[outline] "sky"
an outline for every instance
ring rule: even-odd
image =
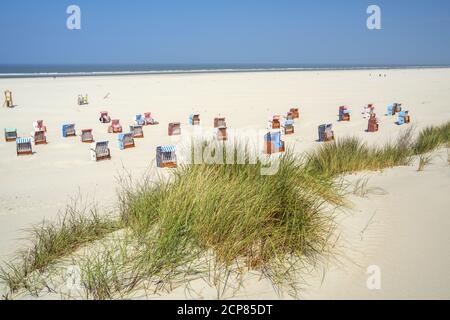
[[[0,64],[248,64],[314,64],[337,65],[353,64],[374,65],[401,64],[406,65],[450,65],[450,0],[211,0],[32,0],[0,0],[2,11],[0,21]],[[368,5],[377,4],[381,10],[381,30],[369,30],[366,25]],[[66,12],[67,7],[74,4],[81,8],[81,30],[69,30],[65,24],[69,16]]]

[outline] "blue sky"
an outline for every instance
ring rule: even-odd
[[[0,64],[129,64],[148,63],[155,64],[254,63],[331,64],[450,64],[450,1],[446,0],[277,0],[166,0],[162,1],[136,0],[0,0],[2,15],[0,22],[0,35],[2,43],[0,53]],[[367,30],[366,25],[366,9],[371,3],[380,6],[382,17],[382,30]],[[73,3],[81,7],[82,30],[67,30],[66,25],[66,8]]]

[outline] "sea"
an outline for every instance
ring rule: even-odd
[[[36,64],[30,65],[21,64],[13,65],[4,65],[0,64],[0,78],[18,78],[41,77],[59,77],[92,76],[131,75],[199,73],[243,72],[293,71],[339,70],[391,69],[441,68],[444,67],[450,67],[450,65],[349,65],[299,64],[103,64],[63,65],[59,64],[45,65],[40,65]]]

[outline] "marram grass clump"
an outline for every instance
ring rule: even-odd
[[[183,250],[174,246],[196,247],[202,250],[212,250],[219,261],[227,263],[244,258],[250,267],[260,266],[282,255],[302,255],[307,256],[319,252],[325,247],[332,223],[331,215],[324,210],[325,204],[342,205],[344,201],[335,183],[329,179],[319,178],[310,175],[292,154],[288,153],[281,158],[278,173],[269,177],[260,174],[260,164],[228,165],[214,165],[204,164],[183,167],[176,172],[174,180],[170,184],[162,183],[151,188],[141,187],[122,201],[122,217],[124,222],[138,233],[147,232],[156,232],[161,257],[168,255],[174,250]]]

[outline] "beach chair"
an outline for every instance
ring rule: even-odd
[[[299,109],[297,108],[291,108],[289,112],[290,113],[292,114],[292,118],[295,119],[299,119]]]
[[[67,137],[76,136],[75,125],[76,124],[64,124],[62,127],[62,135],[63,137]]]
[[[280,129],[281,127],[281,122],[280,124],[281,116],[277,115],[276,115],[274,116],[273,116],[272,120],[270,120],[269,126],[269,130],[272,129]]]
[[[286,119],[281,122],[282,129],[282,133],[285,135],[289,135],[294,134],[294,120],[292,119]]]
[[[406,110],[398,112],[397,117],[397,123],[398,125],[402,125],[406,123],[406,124],[410,123],[410,119],[409,112]]]
[[[223,117],[219,117],[214,119],[214,128],[222,127],[225,126],[225,127],[227,126],[226,123],[226,119]]]
[[[146,112],[145,114],[144,112],[144,116],[145,124],[148,125],[157,125],[158,123],[152,116],[150,112]]]
[[[130,148],[134,148],[135,146],[134,138],[132,133],[121,133],[123,134],[119,134],[118,137],[119,149],[122,150]]]
[[[216,134],[217,140],[222,141],[226,141],[228,138],[227,127],[223,126],[222,126],[215,129],[216,130]]]
[[[9,108],[10,108],[14,107],[12,95],[12,92],[8,90],[7,90],[5,91],[4,92],[5,96],[5,100],[4,105]]]
[[[109,116],[107,111],[102,111],[101,113],[100,111],[100,116],[99,121],[102,123],[110,123],[111,121],[111,120],[110,116]]]
[[[111,159],[110,150],[108,147],[109,142],[107,141],[101,141],[99,142],[95,142],[91,143],[90,148],[91,160],[96,161],[104,160],[107,159]]]
[[[401,104],[397,103],[394,103],[393,108],[394,106],[393,111],[393,115],[395,115],[397,113],[401,112],[402,110]]]
[[[281,133],[278,129],[277,131],[271,131],[267,133],[264,137],[264,153],[267,154],[271,154],[285,152],[285,145],[284,141],[281,140]]]
[[[35,131],[33,132],[33,136],[34,144],[37,145],[43,144],[47,144],[46,135],[45,136],[45,131],[41,130],[39,131]]]
[[[16,140],[16,144],[17,156],[26,155],[31,155],[33,154],[32,147],[32,138],[17,138]]]
[[[4,128],[5,140],[7,142],[11,142],[16,141],[17,137],[17,129],[13,128],[6,128],[5,130]]]
[[[200,115],[198,114],[192,114],[190,115],[188,120],[190,125],[200,125]]]
[[[176,135],[180,135],[181,133],[181,124],[178,122],[174,122],[176,123],[169,123],[168,128],[168,135],[171,136]]]
[[[339,121],[350,121],[350,110],[348,110],[346,106],[342,106],[340,107],[339,108]]]
[[[43,120],[37,120],[37,121],[33,123],[34,132],[35,131],[42,131],[47,132],[47,128],[46,127],[43,123]]]
[[[393,104],[388,106],[386,115],[388,116],[392,116],[401,111],[402,110],[401,105],[402,104],[397,103],[393,103]]]
[[[140,113],[139,115],[135,115],[134,118],[134,123],[137,125],[141,126],[146,125],[146,122],[144,118]]]
[[[133,138],[144,138],[143,128],[142,125],[131,125],[130,127],[130,131],[132,134]]]
[[[90,143],[94,142],[93,131],[92,129],[82,129],[81,132],[81,142],[86,143]]]
[[[122,133],[122,127],[120,123],[120,120],[116,119],[115,119],[111,121],[111,125],[108,128],[108,132],[111,133]]]
[[[176,168],[177,166],[177,161],[176,150],[175,146],[158,146],[156,152],[156,159],[157,167],[160,168]]]
[[[318,131],[319,141],[321,142],[325,142],[334,140],[334,132],[332,129],[332,124],[323,124],[318,127]]]
[[[367,132],[377,132],[379,128],[379,122],[377,118],[375,113],[371,113],[368,122],[368,127]]]
[[[87,105],[89,104],[88,99],[88,95],[86,94],[85,96],[81,95],[78,96],[78,105]]]

